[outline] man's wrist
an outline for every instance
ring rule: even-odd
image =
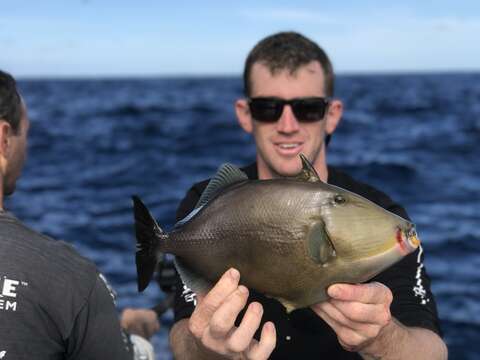
[[[409,335],[408,328],[403,325],[394,318],[381,330],[376,338],[359,352],[363,359],[368,360],[390,359],[392,355],[396,353],[397,344],[402,344]]]
[[[170,344],[175,358],[187,360],[224,360],[226,358],[212,352],[203,346],[195,336],[190,331],[188,327],[188,319],[182,319],[173,326],[170,335]]]

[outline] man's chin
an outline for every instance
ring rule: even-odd
[[[279,177],[292,177],[296,176],[300,173],[301,169],[301,166],[292,164],[292,166],[284,166],[278,167],[274,169],[276,173]]]

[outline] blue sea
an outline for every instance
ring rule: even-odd
[[[6,205],[21,219],[38,231],[74,244],[78,251],[94,261],[118,291],[118,310],[129,306],[152,307],[163,295],[153,283],[143,294],[137,294],[134,258],[134,236],[130,195],[139,194],[149,206],[160,224],[167,230],[173,226],[176,207],[191,184],[214,174],[219,165],[225,162],[244,165],[254,160],[255,148],[251,138],[239,129],[233,111],[233,101],[242,94],[241,78],[197,78],[62,80],[22,80],[19,84],[29,107],[31,122],[28,162],[15,194]],[[343,168],[355,177],[374,185],[404,205],[417,226],[426,254],[426,267],[432,279],[444,333],[451,359],[480,359],[480,183],[479,149],[480,137],[480,73],[457,74],[426,74],[339,76],[337,80],[337,95],[345,103],[345,115],[329,147],[329,162]],[[153,340],[159,359],[171,359],[167,336],[173,313],[167,312],[162,319],[163,328]]]

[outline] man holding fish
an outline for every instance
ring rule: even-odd
[[[244,74],[245,99],[236,101],[235,110],[241,127],[254,137],[257,150],[256,163],[242,169],[244,173],[233,167],[223,167],[213,179],[192,186],[180,206],[176,217],[181,220],[170,234],[165,234],[153,220],[138,199],[134,199],[139,247],[137,258],[140,290],[147,285],[153,271],[157,253],[165,251],[177,255],[176,266],[185,284],[178,287],[175,308],[175,322],[170,334],[172,351],[177,359],[359,359],[447,359],[447,349],[440,336],[436,307],[422,260],[422,250],[405,210],[384,194],[327,165],[326,146],[341,119],[343,104],[333,97],[334,90],[333,70],[327,55],[316,44],[298,33],[273,34],[258,43],[247,57]],[[218,262],[234,266],[221,275]],[[236,214],[232,214],[227,204],[234,204]],[[271,214],[274,203],[278,212]]]
[[[207,294],[197,294],[196,306],[179,296],[176,306],[176,322],[171,331],[171,347],[177,359],[221,358],[234,359],[300,358],[369,359],[447,359],[447,349],[440,336],[434,300],[429,288],[429,281],[421,260],[420,248],[369,282],[362,284],[335,284],[328,288],[329,299],[306,308],[294,311],[287,315],[277,301],[255,294],[239,283],[242,275],[235,269],[228,270]],[[322,181],[359,191],[364,196],[402,217],[407,217],[405,211],[383,194],[370,187],[362,185],[327,165],[326,152],[327,140],[337,127],[342,115],[342,102],[332,98],[334,84],[332,67],[327,55],[314,43],[297,33],[279,33],[262,40],[250,53],[246,61],[244,79],[246,99],[236,101],[235,109],[241,127],[254,137],[257,150],[256,168],[245,169],[251,178],[268,179],[297,175],[302,168],[298,155],[302,152],[312,164]],[[179,209],[180,218],[189,213],[199,196],[200,185],[191,189]],[[236,320],[243,310],[243,318]]]

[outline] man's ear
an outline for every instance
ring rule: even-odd
[[[247,101],[248,100],[242,99],[238,99],[235,104],[235,108],[237,119],[242,129],[248,133],[252,133],[253,129],[253,125],[252,121],[253,121]]]
[[[332,100],[329,105],[328,108],[326,116],[326,121],[325,130],[327,134],[331,134],[334,132],[340,121],[343,113],[343,105],[341,101],[339,100]]]
[[[0,120],[0,170],[1,174],[4,174],[6,169],[7,164],[8,154],[10,150],[10,145],[11,141],[10,139],[12,131],[10,124],[3,120]]]
[[[10,138],[12,133],[12,129],[10,124],[3,120],[0,120],[0,155],[6,156],[8,152],[10,143]]]

